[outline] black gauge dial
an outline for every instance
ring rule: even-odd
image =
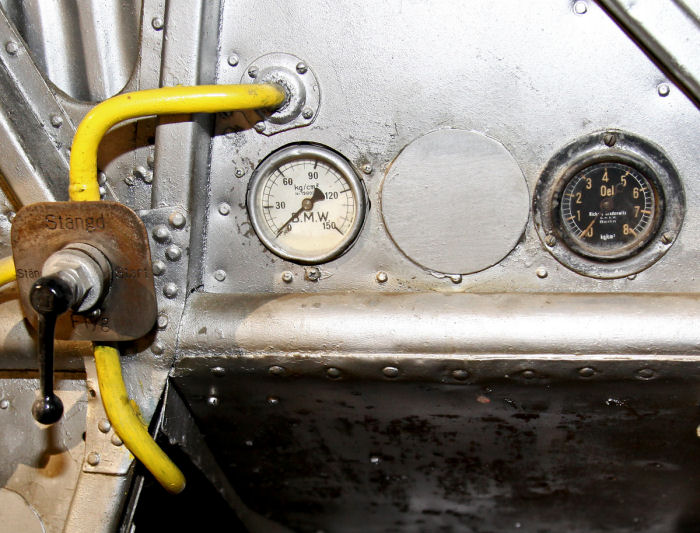
[[[614,260],[627,257],[645,245],[653,237],[661,217],[661,205],[658,192],[653,180],[645,176],[634,167],[620,162],[600,162],[583,168],[570,178],[561,192],[559,211],[560,221],[559,228],[563,238],[574,251],[595,259]]]

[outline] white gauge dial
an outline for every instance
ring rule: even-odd
[[[272,251],[283,258],[307,264],[324,262],[339,256],[352,244],[362,225],[365,212],[364,190],[356,173],[346,160],[331,150],[316,145],[294,145],[279,150],[263,161],[252,176],[248,196],[248,209],[253,226],[261,241]]]

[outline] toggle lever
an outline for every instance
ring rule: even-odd
[[[32,410],[34,418],[42,424],[52,424],[58,421],[63,413],[63,405],[53,388],[54,350],[54,336],[58,317],[70,309],[76,312],[83,312],[92,310],[101,302],[111,277],[111,267],[104,254],[90,244],[76,243],[67,246],[50,256],[43,265],[41,278],[31,286],[29,300],[32,307],[38,314],[37,358],[39,367],[40,397],[33,403]]]

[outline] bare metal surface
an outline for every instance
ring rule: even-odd
[[[387,230],[395,244],[411,260],[427,269],[445,273],[471,273],[480,271],[497,263],[513,249],[523,234],[529,211],[529,193],[521,170],[506,148],[496,141],[480,133],[449,129],[441,129],[418,138],[405,147],[391,164],[381,188],[381,211]]]
[[[127,492],[131,475],[119,476],[104,474],[82,472],[74,489],[72,503],[64,526],[63,533],[113,533],[119,525],[120,514]]]
[[[38,514],[24,498],[16,492],[4,488],[0,488],[0,519],[6,527],[12,527],[24,533],[45,533],[46,530],[42,521]]]

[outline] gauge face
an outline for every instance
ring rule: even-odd
[[[365,212],[365,199],[363,187],[355,171],[342,156],[326,148],[310,145],[294,145],[282,149],[265,159],[256,170],[251,180],[248,196],[248,208],[251,221],[258,236],[268,249],[285,259],[310,264],[328,261],[342,254],[354,241],[363,223]]]
[[[653,182],[633,167],[621,162],[601,162],[586,167],[578,172],[566,183],[561,194],[559,210],[561,232],[564,239],[573,250],[592,258],[612,260],[627,257],[643,246],[653,237],[661,215],[657,189]]]

